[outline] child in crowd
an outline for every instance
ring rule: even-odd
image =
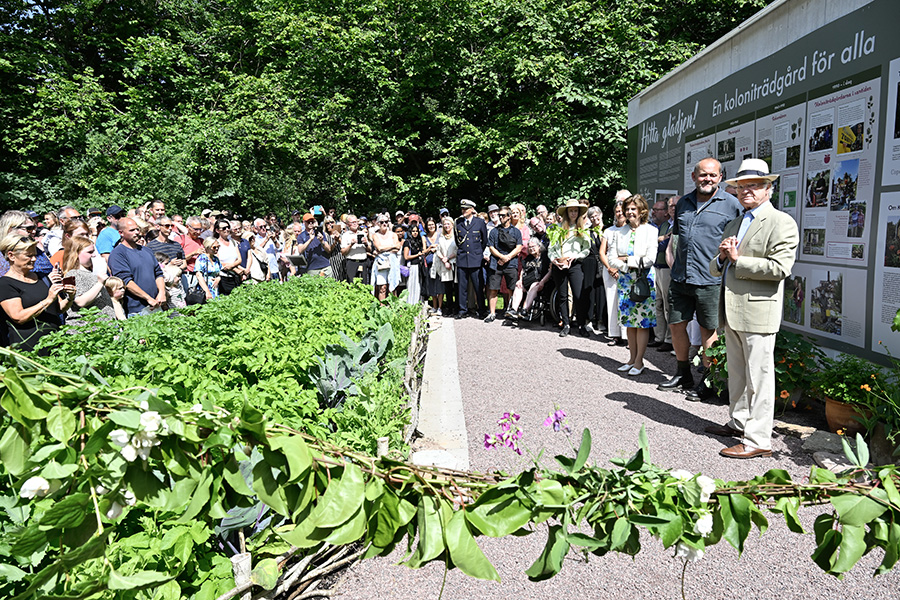
[[[117,320],[126,320],[126,312],[124,304],[125,290],[125,286],[123,280],[117,277],[112,276],[107,278],[104,283],[107,290],[112,301],[114,311]]]
[[[157,251],[154,255],[160,266],[163,272],[166,288],[167,301],[169,308],[182,308],[186,306],[186,295],[181,282],[182,269],[181,268],[171,264],[171,258],[165,254]]]

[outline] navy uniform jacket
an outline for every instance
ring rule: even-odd
[[[457,248],[457,268],[477,268],[482,266],[484,252],[488,241],[488,236],[486,224],[480,217],[473,216],[470,224],[467,229],[464,217],[459,217],[455,224],[455,232]]]

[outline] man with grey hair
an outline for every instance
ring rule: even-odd
[[[538,205],[536,209],[536,215],[543,221],[545,225],[548,224],[549,216],[548,210],[545,205]]]
[[[65,226],[68,221],[74,218],[78,218],[81,216],[78,210],[72,206],[68,205],[61,208],[57,213],[58,225],[52,229],[44,238],[44,247],[47,254],[51,256],[57,252],[62,248],[63,232]]]
[[[736,177],[727,182],[735,186],[744,213],[725,226],[716,254],[708,264],[711,275],[722,278],[724,288],[720,297],[720,310],[725,332],[728,364],[729,420],[726,424],[709,426],[705,431],[720,436],[741,438],[741,443],[719,451],[722,456],[740,459],[771,456],[771,445],[776,387],[774,361],[775,338],[782,322],[784,281],[791,273],[799,240],[798,227],[793,218],[772,206],[773,183],[779,175],[770,174],[768,165],[763,159],[743,159]]]
[[[255,248],[264,252],[267,259],[267,279],[279,279],[278,255],[279,251],[274,232],[265,219],[257,218],[253,221],[252,230],[255,236]]]

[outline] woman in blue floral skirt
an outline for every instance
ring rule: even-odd
[[[629,361],[621,365],[618,370],[632,376],[640,375],[644,369],[643,359],[649,339],[649,332],[656,324],[655,304],[656,300],[654,261],[657,248],[657,229],[648,223],[649,208],[645,199],[639,195],[634,195],[625,200],[622,207],[626,220],[626,226],[616,233],[607,246],[607,256],[610,266],[618,270],[619,321],[622,326],[626,327],[630,353]],[[644,300],[636,302],[629,297],[632,284],[641,269],[649,270],[648,279],[650,286],[650,296]]]

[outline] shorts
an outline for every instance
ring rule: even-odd
[[[499,291],[501,288],[501,282],[505,277],[507,289],[512,290],[515,288],[515,284],[518,277],[517,269],[505,269],[503,270],[491,270],[489,275],[488,288],[490,290]]]
[[[721,290],[721,285],[717,284],[711,285],[694,285],[671,280],[669,290],[670,315],[668,320],[670,324],[690,321],[696,312],[698,322],[701,327],[708,330],[718,329],[719,321],[718,315]]]

